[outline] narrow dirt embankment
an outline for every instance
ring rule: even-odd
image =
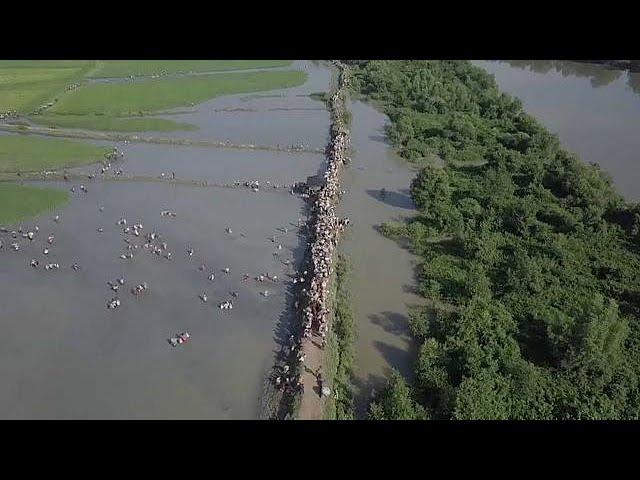
[[[284,351],[286,362],[283,366],[277,367],[272,380],[282,393],[280,411],[274,416],[278,418],[323,419],[326,397],[333,393],[330,385],[322,384],[321,373],[325,360],[325,349],[327,333],[331,325],[332,290],[330,284],[333,278],[336,247],[340,235],[349,221],[336,216],[336,207],[341,197],[340,182],[342,167],[349,163],[350,135],[347,119],[346,98],[350,78],[348,67],[339,61],[332,61],[338,72],[337,83],[328,101],[328,108],[331,116],[330,139],[325,151],[327,161],[322,184],[317,192],[311,194],[309,222],[307,226],[309,239],[305,265],[295,276],[294,283],[298,289],[299,296],[295,305],[300,321],[298,334],[290,337]]]

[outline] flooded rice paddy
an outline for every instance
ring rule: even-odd
[[[1,355],[0,410],[5,417],[108,418],[254,418],[262,377],[272,360],[273,330],[292,301],[286,294],[286,275],[290,270],[283,261],[300,262],[299,237],[290,223],[303,215],[303,201],[278,194],[253,195],[241,190],[203,189],[154,184],[90,183],[88,194],[77,195],[62,212],[60,225],[48,215],[33,222],[41,227],[37,240],[24,242],[20,252],[5,251],[0,265],[5,343]],[[132,260],[118,258],[129,251],[121,228],[115,224],[122,217],[144,224],[144,232],[158,232],[174,258],[169,260],[141,247],[134,250]],[[165,340],[185,329],[193,336],[189,344],[172,349]],[[231,291],[239,292],[232,311],[219,310],[218,303],[230,299]],[[128,292],[133,286],[147,281],[150,290],[139,298]],[[257,282],[252,278],[264,272],[279,276],[279,282]],[[115,295],[106,283],[121,277],[127,281]],[[50,233],[56,236],[46,260],[41,252]],[[123,304],[115,311],[104,308],[107,302],[116,295]],[[44,262],[60,263],[60,270],[43,271]],[[176,218],[162,217],[160,211],[167,209],[177,213]],[[40,259],[40,269],[29,267],[30,258]],[[275,228],[288,225],[291,233],[284,235]],[[82,267],[78,273],[69,268],[74,261]],[[283,245],[277,257],[273,255],[277,244]],[[205,304],[198,296],[204,292],[209,298]],[[195,250],[192,258],[187,255],[188,248]],[[266,288],[271,294],[267,297],[260,295]],[[250,280],[242,281],[244,274],[252,275]]]
[[[199,130],[171,132],[171,137],[182,138],[228,141],[232,143],[263,145],[300,145],[313,149],[324,149],[328,141],[330,120],[328,112],[323,103],[308,96],[313,93],[329,91],[331,83],[331,71],[325,67],[309,62],[294,62],[293,67],[308,72],[309,79],[306,83],[298,87],[254,94],[242,94],[220,97],[203,103],[192,109],[179,108],[167,115],[158,115],[158,117],[182,123],[189,123],[199,126]]]
[[[67,206],[22,223],[25,231],[40,227],[33,241],[0,232],[5,247],[0,252],[0,300],[4,342],[0,355],[0,418],[217,418],[246,419],[260,417],[259,405],[266,373],[273,364],[278,326],[291,324],[292,301],[288,275],[301,263],[306,241],[295,225],[306,216],[305,201],[284,191],[265,188],[264,181],[287,183],[304,180],[322,167],[324,156],[316,154],[113,143],[104,143],[126,152],[126,159],[113,165],[129,175],[155,176],[175,172],[177,178],[223,182],[259,180],[262,188],[257,193],[248,189],[196,188],[159,182],[120,182],[86,181],[87,193],[79,191],[79,181],[30,183],[76,190]],[[230,97],[194,107],[201,113],[187,120],[201,127],[197,133],[208,139],[236,138],[242,142],[308,144],[323,148],[328,136],[329,117],[323,103],[297,96],[330,89],[331,71],[310,62],[296,62],[296,68],[309,68],[308,84],[289,90],[267,92],[249,100]],[[173,256],[170,260],[143,247],[143,235],[156,231]],[[250,105],[260,110],[251,121],[246,112],[212,111],[214,105]],[[119,219],[144,225],[140,238],[123,232]],[[172,349],[167,339],[184,330],[192,334],[189,342]],[[122,277],[126,282],[115,294],[106,283]],[[146,281],[149,290],[136,297],[129,289]],[[122,301],[116,310],[105,308],[114,296]],[[220,310],[218,304],[233,299],[233,310]],[[264,272],[277,277],[277,281],[253,279]],[[92,165],[77,170],[93,174],[100,166]],[[44,270],[46,263],[59,263],[60,269]],[[8,247],[15,241],[21,245],[18,252]],[[32,259],[40,261],[37,269],[29,266]],[[166,210],[176,213],[175,217],[160,215]],[[51,246],[46,241],[51,233],[55,238]],[[140,247],[128,249],[126,240]],[[77,272],[70,267],[75,262],[81,267]],[[119,257],[133,252],[131,260]],[[6,225],[10,231],[20,225]]]
[[[286,185],[305,180],[307,176],[318,174],[324,164],[323,154],[305,153],[287,153],[264,150],[252,151],[218,148],[131,143],[126,145],[120,145],[119,149],[125,153],[127,159],[125,163],[113,165],[123,169],[128,175],[139,176],[160,176],[163,172],[167,177],[173,173],[180,179],[196,179],[218,184],[257,180],[266,186],[267,180],[271,184]],[[69,170],[74,172],[95,173],[96,166],[86,166]],[[98,144],[109,145],[105,142],[94,142]]]

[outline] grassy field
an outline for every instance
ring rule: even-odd
[[[96,60],[0,60],[0,69],[14,68],[27,69],[31,68],[35,69],[62,68],[76,68],[80,69],[89,67],[92,68],[96,65]]]
[[[40,171],[44,169],[54,169],[64,167],[70,167],[94,162],[102,159],[108,148],[61,139],[49,139],[31,136],[15,135],[0,135],[0,172],[21,172]]]
[[[291,64],[291,60],[108,60],[98,62],[98,67],[90,76],[97,78],[124,77],[130,76],[149,75],[163,73],[207,72],[259,68],[268,68],[285,67]]]
[[[69,198],[69,194],[61,190],[28,186],[7,183],[5,184],[0,184],[0,224],[9,225],[16,223],[22,220],[39,214],[43,212],[57,207],[67,202]]]
[[[47,115],[40,115],[32,117],[31,120],[44,126],[51,127],[74,128],[101,131],[130,132],[154,131],[161,132],[198,130],[197,126],[187,123],[176,122],[164,119],[144,117],[115,117],[100,115],[62,115],[51,114]]]
[[[264,72],[238,73],[227,73],[189,77],[148,80],[140,83],[92,84],[66,94],[50,109],[50,113],[85,115],[90,114],[101,114],[113,116],[128,116],[197,103],[222,95],[270,90],[291,87],[303,84],[306,79],[306,73],[301,71],[266,71]]]
[[[22,114],[30,114],[42,104],[53,102],[53,106],[44,111],[42,115],[34,115],[31,120],[42,125],[64,128],[81,128],[90,130],[127,132],[193,130],[195,126],[164,119],[142,118],[147,114],[160,110],[198,103],[222,95],[263,91],[300,85],[306,80],[306,73],[299,71],[272,71],[221,73],[188,77],[151,79],[137,83],[82,84],[77,90],[65,91],[66,86],[90,77],[125,77],[131,75],[150,75],[159,73],[200,72],[285,67],[293,62],[286,60],[121,60],[96,61],[92,60],[0,60],[0,112],[15,110]]]
[[[29,113],[42,104],[52,100],[54,96],[64,91],[66,85],[79,79],[93,68],[96,62],[88,61],[30,61],[2,60],[0,64],[0,111],[15,110],[21,113]]]

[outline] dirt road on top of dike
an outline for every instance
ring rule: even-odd
[[[350,136],[346,120],[346,97],[349,80],[347,66],[335,60],[334,65],[338,70],[337,86],[330,98],[328,106],[331,115],[330,140],[326,150],[326,168],[321,186],[310,198],[309,245],[304,266],[294,279],[299,295],[296,304],[296,314],[301,316],[298,335],[290,335],[287,346],[283,346],[284,363],[276,366],[272,380],[277,390],[282,391],[279,412],[275,413],[275,418],[295,418],[303,420],[319,420],[324,418],[326,401],[333,392],[330,378],[321,383],[321,372],[327,360],[326,345],[327,336],[331,323],[333,298],[331,285],[333,276],[335,252],[339,237],[349,223],[348,219],[338,218],[334,212],[341,196],[340,179],[342,167],[349,162]]]

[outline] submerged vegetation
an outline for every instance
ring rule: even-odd
[[[386,226],[386,234],[408,237],[414,250],[422,258],[419,290],[431,303],[412,312],[410,326],[419,346],[415,386],[410,388],[395,374],[370,408],[371,418],[499,419],[627,419],[640,417],[640,205],[627,203],[614,189],[608,176],[595,165],[587,165],[561,147],[557,138],[523,110],[520,101],[500,92],[491,76],[466,61],[370,61],[355,65],[354,89],[383,106],[391,121],[388,134],[402,156],[423,166],[410,190],[419,214],[405,224]],[[436,156],[445,161],[442,168],[423,161]]]
[[[57,207],[67,202],[69,198],[69,194],[65,191],[48,188],[43,188],[13,184],[0,183],[0,224],[10,225],[43,212]]]
[[[108,152],[109,148],[63,139],[53,139],[22,135],[0,135],[0,172],[30,172],[89,164],[103,159],[104,154]]]

